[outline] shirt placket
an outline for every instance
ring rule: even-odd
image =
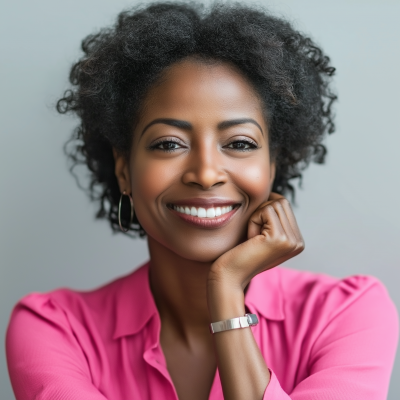
[[[146,343],[145,350],[143,354],[143,358],[153,372],[151,375],[152,377],[150,384],[150,399],[169,400],[178,400],[177,393],[166,365],[166,361],[160,345],[160,331],[161,325],[159,315],[155,314],[149,323],[148,330],[148,335],[145,342]]]

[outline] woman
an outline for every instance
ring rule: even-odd
[[[14,309],[7,335],[7,354],[11,379],[17,399],[239,399],[385,399],[398,336],[397,313],[384,288],[374,277],[357,276],[342,280],[276,267],[302,251],[305,243],[288,202],[282,195],[294,190],[291,183],[311,161],[324,162],[323,136],[334,131],[331,107],[335,97],[328,87],[334,69],[323,52],[286,22],[250,7],[219,5],[206,12],[192,5],[162,3],[120,14],[117,24],[83,40],[84,57],[73,66],[70,77],[73,87],[57,105],[60,112],[74,111],[81,119],[70,156],[75,163],[85,162],[93,175],[89,194],[100,202],[98,217],[107,217],[114,229],[132,230],[147,236],[151,261],[131,274],[87,293],[64,289],[25,297]]]

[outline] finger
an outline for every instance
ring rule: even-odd
[[[285,212],[286,215],[297,241],[303,245],[304,248],[304,240],[303,238],[296,219],[289,201],[285,198],[282,198],[279,202]]]
[[[251,248],[251,259],[253,264],[258,266],[257,270],[252,270],[253,276],[262,271],[276,266],[290,258],[298,254],[296,239],[293,233],[289,222],[282,207],[277,202],[273,202],[265,207],[257,213],[256,212],[250,221],[253,225],[249,225],[249,240],[243,244],[243,247]],[[251,229],[256,227],[258,228],[257,234]],[[285,231],[284,225],[285,225],[288,232]],[[273,254],[272,259],[268,258]],[[260,229],[261,221],[263,223]]]
[[[273,192],[271,192],[269,198],[269,200],[262,205],[271,204],[275,202],[275,201],[279,201],[284,209],[289,220],[292,230],[295,235],[298,242],[303,244],[303,248],[304,246],[304,240],[291,207],[290,202],[283,196],[277,193]]]
[[[251,217],[249,221],[248,228],[248,240],[258,235],[265,235],[263,236],[271,235],[274,231],[278,234],[285,234],[284,230],[281,225],[279,218],[274,208],[271,204],[270,204],[258,209]]]
[[[258,209],[262,208],[267,205],[273,203],[273,202],[285,198],[281,195],[273,192],[271,192],[267,201],[263,202],[258,208]]]
[[[294,232],[293,231],[292,227],[286,212],[283,206],[280,201],[276,201],[272,203],[271,204],[271,205],[274,209],[286,234],[290,242],[298,244],[297,243],[297,238]]]
[[[248,238],[251,238],[257,235],[261,234],[261,229],[263,225],[262,214],[259,213],[266,208],[265,207],[273,203],[278,200],[285,199],[282,195],[274,192],[271,192],[268,200],[262,203],[256,210],[251,217],[248,224]]]
[[[277,193],[273,192],[271,192],[269,196],[269,201],[273,201],[283,199],[285,199],[285,197]]]

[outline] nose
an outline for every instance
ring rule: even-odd
[[[194,146],[193,146],[188,156],[185,171],[182,177],[183,184],[199,187],[203,190],[208,190],[212,188],[223,184],[227,182],[227,175],[224,167],[223,156],[216,145],[213,140],[204,141]]]

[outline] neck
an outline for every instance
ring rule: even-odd
[[[211,263],[203,263],[185,259],[181,257],[148,236],[149,253],[151,258],[150,269],[150,283],[155,302],[160,314],[162,325],[167,325],[186,338],[193,335],[208,335],[209,315],[207,305],[207,278]]]

